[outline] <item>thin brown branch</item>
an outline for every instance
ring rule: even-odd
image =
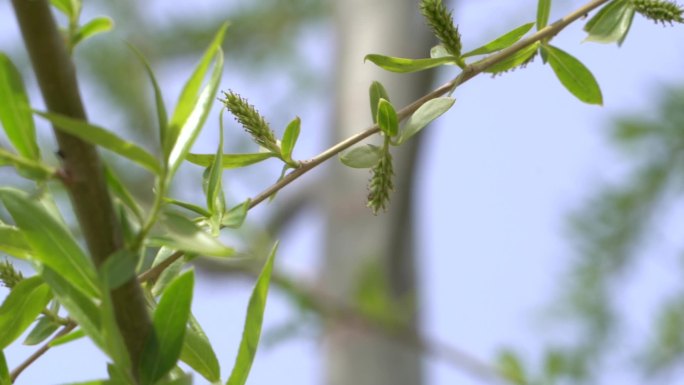
[[[60,337],[64,336],[77,326],[76,322],[70,321],[48,342],[43,345],[30,356],[15,368],[10,374],[10,378],[13,383],[20,374],[29,366],[44,354],[50,349],[50,343]]]

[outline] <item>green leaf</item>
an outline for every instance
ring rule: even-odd
[[[136,272],[136,267],[140,258],[137,253],[126,249],[121,249],[110,255],[103,264],[99,267],[99,273],[102,283],[103,281],[108,289],[114,289],[119,287],[134,277]]]
[[[168,285],[153,314],[154,337],[146,342],[140,365],[140,376],[143,384],[151,384],[160,379],[176,365],[182,349],[193,296],[194,276],[194,270],[189,270],[179,276]]]
[[[373,123],[377,123],[378,104],[381,98],[389,101],[390,99],[383,85],[379,81],[374,81],[371,85],[369,90],[370,98],[371,115],[372,117]]]
[[[155,75],[149,63],[143,54],[138,49],[131,45],[128,47],[133,51],[144,66],[147,74],[153,87],[154,92],[157,116],[159,133],[160,143],[165,143],[165,136],[168,129],[168,117],[162,93]]]
[[[578,60],[569,54],[557,48],[550,45],[545,45],[541,48],[547,53],[548,61],[556,75],[565,88],[580,100],[589,104],[602,104],[602,94],[599,86],[591,72]]]
[[[175,205],[186,209],[194,212],[204,217],[210,217],[212,214],[202,207],[188,202],[181,201],[168,197],[164,197],[163,200],[167,203]]]
[[[21,75],[9,58],[4,54],[0,52],[0,101],[0,122],[3,126],[9,140],[19,154],[28,159],[36,160],[40,158],[39,150],[36,139],[35,128],[26,91]]]
[[[18,155],[12,153],[1,148],[0,149],[0,166],[6,165],[14,167],[18,172],[21,175],[29,179],[40,181],[48,180],[56,175],[56,169],[40,162],[41,161],[34,160]]]
[[[527,385],[528,383],[524,369],[517,355],[510,351],[506,350],[499,354],[498,360],[498,368],[503,377],[512,383],[518,385]]]
[[[55,322],[48,317],[43,316],[39,318],[35,326],[29,333],[23,343],[25,345],[32,346],[38,344],[42,342],[53,334],[61,325]]]
[[[274,154],[270,152],[264,152],[262,153],[230,154],[223,154],[222,165],[224,169],[240,168],[260,162],[269,158],[274,157]],[[214,162],[214,154],[193,154],[191,153],[187,155],[186,160],[192,163],[200,166],[207,167]]]
[[[451,108],[455,102],[455,99],[450,97],[441,97],[430,100],[425,103],[413,113],[400,130],[396,145],[402,144],[421,130],[434,120],[443,114]]]
[[[528,62],[535,56],[540,45],[539,41],[528,46],[514,53],[510,56],[498,63],[487,68],[484,72],[491,73],[500,73],[508,71],[515,68]]]
[[[549,18],[551,5],[551,0],[539,0],[537,8],[537,30],[541,30],[547,26]]]
[[[534,26],[534,23],[527,23],[510,31],[496,39],[478,48],[468,52],[462,55],[463,58],[472,56],[489,54],[506,48],[517,42]]]
[[[398,118],[395,110],[391,103],[385,99],[381,98],[378,104],[377,118],[377,122],[381,130],[386,136],[391,137],[396,135],[398,131]]]
[[[590,35],[584,40],[602,43],[611,43],[616,42],[619,46],[623,43],[630,29],[635,13],[635,9],[629,0],[616,0],[610,2],[586,23],[584,30]]]
[[[222,173],[223,137],[223,109],[220,115],[219,141],[214,161],[207,170],[208,172],[208,176],[206,192],[206,201],[208,210],[212,215],[212,219],[216,218],[219,224],[225,208],[225,200],[222,185]]]
[[[376,145],[366,144],[366,145],[355,147],[340,155],[340,161],[348,167],[357,168],[370,168],[376,165],[382,156],[382,149]]]
[[[126,141],[109,131],[101,127],[90,124],[85,121],[54,113],[34,111],[38,115],[48,120],[60,130],[77,137],[85,141],[102,147],[129,159],[146,168],[156,174],[161,174],[160,164],[154,156],[142,148],[131,142]]]
[[[299,136],[301,128],[301,121],[299,117],[297,117],[291,121],[286,128],[281,141],[281,155],[286,162],[293,162],[292,155],[293,150],[295,146]]]
[[[177,259],[170,264],[161,274],[156,280],[151,290],[152,295],[157,296],[162,294],[170,282],[172,282],[181,273],[186,262],[187,256],[182,257]],[[152,266],[156,266],[165,261],[175,254],[175,250],[165,247],[161,247],[158,251],[154,259]]]
[[[85,332],[81,328],[76,330],[72,332],[54,339],[48,342],[49,347],[54,347],[68,343],[82,338],[86,336]]]
[[[50,3],[61,12],[67,16],[71,20],[76,20],[80,13],[81,5],[80,0],[50,0]]]
[[[223,54],[220,48],[228,25],[224,23],[220,28],[195,69],[193,73],[185,84],[170,120],[162,147],[164,156],[169,166],[171,176],[187,153],[204,121],[214,100],[222,72],[223,62]],[[203,80],[212,62],[214,62],[214,69],[205,88],[200,92]]]
[[[118,198],[131,210],[138,220],[142,222],[144,217],[143,212],[141,208],[123,183],[114,172],[112,168],[106,165],[104,167],[104,173],[107,184],[111,192]]]
[[[248,212],[251,201],[251,199],[247,199],[247,200],[240,204],[230,209],[226,215],[225,215],[221,224],[222,226],[232,228],[237,228],[241,227],[245,220]]]
[[[192,221],[178,214],[167,212],[161,220],[161,230],[149,238],[148,243],[153,246],[164,246],[172,249],[185,251],[209,256],[224,257],[231,256],[235,253],[234,249],[223,245],[219,240],[213,237],[202,229]]]
[[[364,61],[367,60],[388,71],[400,73],[406,73],[420,71],[447,64],[453,64],[457,62],[458,58],[452,56],[436,58],[414,59],[392,57],[376,54],[370,54],[365,57]]]
[[[11,215],[33,251],[33,258],[50,267],[56,271],[86,295],[98,298],[100,294],[94,267],[91,261],[81,249],[66,228],[60,223],[40,204],[29,198],[28,194],[12,188],[0,188],[0,198]]]
[[[0,243],[0,252],[6,253],[15,257],[23,259],[30,259],[32,251],[21,230],[16,227],[5,224],[0,221],[0,239],[3,239]]]
[[[111,30],[114,26],[114,22],[110,17],[101,16],[93,19],[81,26],[72,37],[71,46],[74,47],[78,44],[87,39],[97,34],[107,32]]]
[[[11,379],[7,363],[4,354],[2,350],[0,350],[0,385],[11,385]]]
[[[259,341],[268,292],[275,254],[277,250],[278,244],[276,243],[271,251],[261,272],[258,278],[249,300],[243,333],[234,368],[226,384],[229,385],[243,385],[245,384],[255,356]]]
[[[191,328],[187,328],[183,348],[181,352],[180,359],[210,382],[214,383],[220,381],[220,366],[215,353],[208,339]]]
[[[16,284],[5,299],[0,307],[0,349],[4,349],[24,332],[38,316],[52,298],[50,289],[39,276],[34,276],[23,280]]]
[[[188,373],[183,373],[180,377],[169,379],[164,379],[156,383],[155,385],[192,385],[193,381],[193,379],[192,375]]]

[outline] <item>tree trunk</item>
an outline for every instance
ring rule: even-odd
[[[414,255],[411,190],[419,138],[392,150],[395,173],[395,190],[389,210],[375,217],[364,205],[369,175],[367,171],[333,165],[328,183],[330,189],[326,195],[326,231],[325,260],[322,275],[323,285],[326,291],[340,300],[353,305],[359,305],[358,297],[371,293],[360,294],[361,286],[370,284],[374,293],[379,290],[388,299],[391,316],[400,318],[408,333],[416,333],[418,326],[418,296]],[[426,57],[433,39],[422,19],[415,0],[349,0],[334,2],[338,38],[336,130],[332,139],[338,141],[357,132],[371,123],[370,109],[367,89],[375,79],[385,86],[394,105],[399,108],[426,92],[432,82],[429,71],[414,75],[398,75],[385,72],[369,63],[363,64],[363,57],[369,53],[381,53],[393,56]],[[421,353],[402,346],[385,337],[376,335],[340,321],[327,325],[325,344],[326,385],[416,385],[424,382]]]

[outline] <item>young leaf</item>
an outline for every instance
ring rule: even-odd
[[[206,191],[206,200],[208,211],[212,214],[211,218],[217,220],[217,224],[220,223],[222,217],[225,210],[225,200],[222,185],[222,175],[223,137],[223,109],[220,114],[219,137],[219,141],[217,151],[214,157],[214,161],[208,169],[208,177]]]
[[[5,299],[0,307],[0,350],[5,348],[23,333],[38,316],[52,298],[50,289],[39,276],[34,276],[21,281],[16,285]]]
[[[29,333],[23,343],[25,345],[30,346],[38,344],[42,342],[53,334],[61,325],[50,318],[44,316],[39,318],[35,326]]]
[[[399,133],[396,145],[402,144],[421,130],[431,122],[440,116],[451,108],[455,102],[455,99],[450,97],[439,97],[431,100],[422,105],[406,122]]]
[[[7,165],[14,167],[20,175],[33,180],[40,181],[45,181],[55,176],[56,170],[49,166],[44,164],[37,160],[33,160],[19,155],[14,154],[1,148],[0,149],[0,166]]]
[[[537,30],[541,30],[547,26],[549,18],[551,5],[551,0],[539,0],[537,8]]]
[[[0,221],[0,239],[3,239],[0,243],[0,252],[6,253],[15,257],[23,259],[29,259],[31,255],[32,251],[21,230],[16,227],[5,224]]]
[[[167,161],[170,177],[187,153],[205,120],[215,97],[223,67],[223,54],[220,48],[228,25],[223,23],[192,74],[184,86],[168,125],[166,134],[164,136],[165,140],[162,144],[164,157]],[[214,68],[207,84],[204,89],[200,91],[203,80],[212,62],[214,62]]]
[[[220,368],[218,360],[214,351],[208,339],[191,328],[187,328],[184,343],[179,359],[196,371],[206,379],[212,383],[220,382]]]
[[[81,329],[76,330],[72,332],[54,339],[49,342],[47,346],[54,347],[68,343],[82,338],[86,336],[85,332]]]
[[[209,217],[212,215],[207,210],[197,205],[187,202],[181,201],[171,198],[163,197],[164,202],[178,206],[186,209],[196,213],[204,217]]]
[[[73,36],[71,40],[71,47],[74,47],[83,41],[97,34],[110,31],[114,27],[114,23],[112,19],[108,17],[101,16],[93,19],[81,26],[76,32]]]
[[[111,192],[125,204],[133,213],[139,221],[143,222],[143,213],[141,208],[123,183],[109,166],[105,165],[104,168],[104,173],[107,184],[109,187]]]
[[[569,91],[580,100],[589,104],[602,104],[602,94],[599,86],[591,72],[578,60],[569,54],[557,48],[550,45],[544,45],[542,49],[547,53],[548,61],[560,81],[565,87]]]
[[[48,120],[62,131],[88,142],[102,147],[116,153],[133,161],[146,168],[156,174],[161,174],[159,163],[154,156],[142,148],[131,142],[126,141],[109,131],[101,127],[90,124],[85,121],[54,113],[34,111],[38,115]]]
[[[377,118],[378,104],[381,99],[390,100],[387,92],[381,83],[375,80],[371,85],[369,90],[370,98],[370,102],[371,112],[373,123],[377,123]]]
[[[528,23],[514,29],[494,40],[488,43],[483,46],[463,54],[463,58],[472,56],[489,54],[506,48],[520,40],[534,25],[534,23]]]
[[[398,120],[396,112],[394,108],[388,100],[381,98],[378,103],[377,122],[381,130],[386,136],[391,137],[396,135],[398,131]]]
[[[274,259],[278,244],[276,243],[271,251],[261,272],[258,278],[249,300],[243,333],[234,368],[226,384],[229,385],[244,385],[246,381],[255,356],[259,341],[268,291]]]
[[[251,200],[247,198],[247,200],[240,204],[230,209],[226,215],[225,215],[221,224],[222,226],[232,228],[237,228],[241,227],[245,220],[248,212]]]
[[[223,154],[222,165],[223,169],[228,169],[239,168],[254,164],[275,156],[272,152],[263,152],[261,153],[231,154]],[[215,154],[193,154],[191,153],[187,155],[186,160],[192,163],[203,167],[207,167],[213,163]]]
[[[83,293],[92,297],[99,297],[100,294],[95,271],[91,261],[81,249],[68,231],[41,205],[29,198],[28,194],[12,188],[0,188],[0,198],[22,232],[27,242],[33,251],[32,257],[55,270]]]
[[[180,355],[184,339],[192,301],[194,281],[194,270],[189,270],[176,278],[166,289],[153,314],[154,335],[146,343],[141,361],[140,376],[142,384],[151,384],[163,377],[166,373],[174,367]]]
[[[178,214],[167,212],[161,220],[161,230],[149,238],[148,244],[154,246],[165,246],[172,249],[185,251],[209,256],[224,257],[230,256],[234,254],[235,250],[222,244],[192,221]]]
[[[3,352],[0,348],[0,385],[9,385],[12,383],[9,371],[5,357]]]
[[[516,52],[507,58],[496,64],[486,69],[485,72],[495,74],[505,72],[527,63],[533,59],[536,54],[540,45],[539,41],[533,44]]]
[[[50,0],[51,5],[52,5],[69,18],[69,20],[77,20],[80,13],[80,1],[76,0]]]
[[[165,137],[167,129],[168,121],[167,111],[164,102],[162,93],[155,75],[149,63],[142,53],[138,49],[131,45],[129,47],[143,64],[147,74],[153,87],[154,92],[158,124],[160,143],[165,143]]]
[[[0,122],[3,126],[9,140],[19,154],[28,159],[36,160],[40,158],[39,150],[36,140],[35,128],[29,102],[21,75],[15,66],[5,54],[0,53],[0,101]]]
[[[584,40],[602,43],[611,43],[616,42],[619,46],[623,43],[628,33],[634,18],[635,10],[631,2],[627,0],[616,0],[610,2],[586,23],[584,30],[590,35]]]
[[[442,65],[456,63],[458,59],[453,56],[424,59],[413,59],[392,57],[376,54],[369,54],[363,59],[370,61],[380,67],[388,71],[400,73],[407,73],[425,70]]]
[[[299,117],[297,117],[291,121],[286,128],[281,141],[281,155],[285,161],[289,163],[293,162],[292,155],[293,150],[295,146],[300,133],[301,121]]]
[[[379,161],[382,155],[382,149],[375,145],[368,144],[356,147],[340,155],[340,161],[348,167],[357,168],[371,168]]]

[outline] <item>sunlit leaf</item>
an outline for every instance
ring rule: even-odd
[[[391,137],[396,135],[398,131],[398,125],[399,123],[396,111],[389,101],[381,97],[378,104],[377,118],[376,120],[378,125],[383,133],[388,136]]]
[[[0,121],[8,138],[18,153],[24,157],[32,160],[36,160],[40,158],[36,137],[35,128],[29,102],[21,75],[15,66],[5,54],[0,53],[0,102]]]
[[[539,0],[537,7],[537,20],[536,22],[537,26],[537,30],[540,30],[547,26],[549,18],[551,5],[551,0]]]
[[[400,73],[406,73],[420,71],[447,64],[453,64],[457,62],[458,58],[452,56],[436,58],[414,59],[392,57],[376,54],[369,54],[364,59],[372,62],[378,66],[388,71]]]
[[[81,249],[69,232],[41,205],[32,199],[24,192],[10,188],[0,188],[0,198],[11,215],[33,251],[32,257],[44,264],[51,267],[85,294],[92,297],[96,297],[100,295],[94,268],[91,261]]]
[[[180,359],[210,382],[214,383],[220,381],[220,368],[218,360],[209,340],[204,336],[190,328],[187,328],[183,348],[181,352]]]
[[[233,255],[235,250],[222,244],[221,242],[202,229],[192,221],[178,214],[167,212],[161,219],[160,228],[148,239],[148,244],[154,246],[164,246],[172,249],[185,251],[209,256],[224,257]]]
[[[50,3],[61,12],[65,15],[71,20],[77,20],[80,13],[81,7],[81,0],[50,0]]]
[[[390,99],[383,85],[379,81],[374,81],[371,85],[369,90],[371,113],[373,123],[377,123],[377,118],[378,104],[381,98],[389,101]]]
[[[223,154],[222,164],[224,169],[240,168],[257,163],[275,156],[274,154],[269,152],[264,152],[262,153],[230,154]],[[200,166],[207,167],[214,161],[214,154],[193,154],[191,153],[187,155],[186,160],[192,163]]]
[[[78,44],[87,39],[97,34],[107,32],[111,30],[114,26],[114,23],[112,19],[104,16],[100,16],[93,19],[81,26],[72,37],[71,42],[71,46],[74,47]]]
[[[28,278],[24,279],[17,283],[5,299],[0,307],[0,350],[5,348],[23,333],[38,316],[52,298],[50,288],[44,283],[42,278],[38,276]]]
[[[540,43],[536,42],[514,53],[510,56],[494,65],[486,69],[485,72],[490,73],[500,73],[508,71],[524,64],[530,61],[535,56],[540,45]]]
[[[488,54],[494,52],[507,48],[521,39],[534,25],[534,23],[527,23],[507,33],[477,49],[470,51],[462,55],[463,58],[471,56]]]
[[[580,100],[589,104],[596,104],[600,105],[603,103],[601,90],[592,73],[578,60],[569,54],[555,47],[548,45],[541,47],[547,54],[548,61],[561,83],[574,95]]]
[[[147,341],[144,350],[141,360],[140,372],[141,382],[145,384],[151,384],[160,379],[176,365],[182,349],[193,296],[194,276],[194,271],[190,270],[182,274],[169,284],[162,296],[154,312],[153,318],[154,336]]]
[[[50,318],[45,316],[39,318],[32,330],[31,330],[22,344],[30,346],[38,344],[42,342],[53,334],[61,325]]]
[[[1,349],[0,351],[0,385],[9,385],[12,383],[7,363],[5,358],[4,353]]]
[[[146,168],[156,174],[160,174],[161,170],[158,160],[151,154],[142,148],[135,144],[124,140],[113,133],[101,127],[89,123],[80,119],[76,119],[62,115],[53,113],[35,111],[36,114],[45,118],[58,127],[58,129],[92,144],[97,145],[116,153],[133,161]]]
[[[165,143],[165,139],[168,123],[168,117],[162,93],[155,75],[149,63],[143,54],[138,49],[131,45],[129,47],[136,55],[143,64],[147,74],[153,87],[154,92],[156,109],[158,124],[158,128],[160,143]]]
[[[276,244],[271,251],[260,274],[250,297],[241,341],[233,370],[226,384],[229,385],[243,385],[245,384],[256,353],[259,342],[271,275],[275,255],[278,245]]]
[[[348,151],[341,154],[340,161],[348,167],[357,168],[370,168],[376,165],[382,156],[382,149],[375,145],[368,144],[356,147],[355,147]]]
[[[416,134],[434,120],[450,109],[455,102],[455,99],[450,97],[439,97],[431,100],[425,103],[412,114],[400,130],[398,139],[396,144],[401,144],[405,142],[410,138]]]
[[[31,255],[31,249],[22,232],[17,227],[8,225],[0,221],[0,238],[3,242],[0,242],[0,252],[6,253],[15,257],[23,259],[29,259]]]
[[[629,31],[634,18],[635,10],[630,1],[626,0],[616,0],[610,2],[600,10],[586,23],[584,30],[590,35],[584,40],[602,43],[610,43],[617,42],[618,46],[623,43]]]
[[[283,158],[286,162],[292,162],[292,153],[298,139],[300,133],[301,127],[301,121],[299,117],[297,117],[291,121],[286,128],[281,141],[281,154]]]

